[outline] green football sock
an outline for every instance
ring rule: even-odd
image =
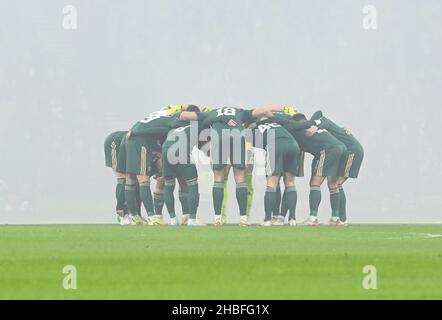
[[[179,191],[179,200],[181,204],[182,210],[182,215],[189,214],[188,194],[188,193],[184,191]]]
[[[285,216],[286,215],[282,213],[281,202],[282,201],[281,194],[281,189],[279,183],[276,189],[275,205],[273,209],[273,216],[278,216],[282,214]]]
[[[236,197],[239,209],[240,215],[243,216],[247,214],[247,201],[248,191],[247,184],[245,183],[237,183],[236,186]]]
[[[140,198],[144,206],[148,216],[153,216],[154,214],[154,208],[152,196],[150,186],[150,182],[146,181],[140,183]]]
[[[154,207],[154,211],[156,215],[162,215],[162,213],[164,205],[164,193],[162,193],[154,192],[153,195]]]
[[[333,217],[339,217],[340,196],[340,192],[338,187],[329,189],[330,193],[330,203]]]
[[[310,189],[309,199],[310,213],[311,216],[317,216],[319,207],[321,200],[321,191],[320,186],[311,186]]]
[[[195,219],[197,214],[197,211],[199,203],[199,194],[198,183],[196,179],[191,180],[187,181],[188,190],[189,198],[188,196],[189,210],[189,215],[190,219]]]
[[[250,213],[253,202],[254,189],[253,186],[253,177],[251,174],[246,176],[247,190],[248,190],[247,197],[247,206],[246,213],[248,218],[250,219]]]
[[[266,188],[264,200],[265,218],[264,220],[267,221],[271,220],[272,216],[272,213],[275,205],[277,189],[267,186],[269,187]]]
[[[224,183],[222,182],[214,182],[214,184],[212,190],[213,203],[215,215],[221,215],[222,211],[222,206],[224,194]]]
[[[164,194],[164,198],[165,204],[169,214],[169,217],[172,218],[176,217],[175,208],[175,200],[174,195],[175,183],[175,179],[171,180],[165,180]]]
[[[340,196],[339,215],[341,221],[347,221],[346,210],[346,195],[342,186],[339,187]]]
[[[125,202],[125,196],[124,198],[125,192],[125,181],[127,181],[123,178],[119,178],[118,180],[117,178],[116,191],[115,191],[117,203],[116,207],[116,211],[123,211],[126,209]]]
[[[136,194],[136,213],[137,211],[138,215],[141,215],[141,210],[142,202],[140,196],[140,187],[138,182],[137,181],[135,186]]]
[[[134,185],[126,183],[125,188],[125,199],[128,206],[129,214],[134,215],[138,215],[137,209],[136,190],[136,185]]]
[[[284,191],[283,198],[282,202],[283,202],[285,207],[288,208],[289,214],[289,220],[295,220],[296,218],[296,214],[295,216],[296,211],[297,201],[297,192],[296,187],[292,186],[291,187],[287,187]]]
[[[228,195],[228,190],[227,181],[224,181],[223,186],[223,199],[221,209],[221,215],[225,216],[227,215],[227,211]]]

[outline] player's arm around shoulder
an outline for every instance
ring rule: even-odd
[[[263,118],[269,118],[273,117],[272,107],[257,107],[251,111],[251,117],[256,119]]]
[[[341,127],[331,120],[323,116],[322,115],[319,119],[315,120],[314,120],[319,129],[324,129],[328,130],[332,132],[334,131],[339,132],[343,131],[346,135],[352,135],[352,130],[347,127]]]
[[[197,121],[199,120],[198,115],[199,114],[193,111],[183,111],[180,113],[179,120],[184,121]]]

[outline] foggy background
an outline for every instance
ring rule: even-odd
[[[365,1],[349,0],[323,1],[207,0],[141,1],[10,1],[0,0],[0,223],[109,223],[114,221],[114,180],[111,170],[104,166],[103,141],[110,132],[127,129],[149,113],[169,104],[235,105],[254,106],[282,104],[292,105],[309,115],[318,108],[339,124],[350,127],[365,149],[365,158],[359,179],[346,183],[349,222],[442,222],[441,176],[442,70],[442,3],[437,0],[417,1]],[[199,213],[202,220],[208,221],[212,218],[211,172],[200,172],[202,198]],[[308,177],[297,180],[298,200],[297,219],[301,220],[308,216]],[[263,218],[264,177],[255,177],[255,200],[252,215],[255,223]],[[78,14],[78,30],[64,30],[62,7],[74,4]],[[364,5],[374,5],[377,10],[377,30],[365,30],[362,25]],[[319,215],[321,221],[329,219],[328,190],[323,184],[323,199]],[[237,207],[232,182],[229,203],[231,221],[237,221]]]

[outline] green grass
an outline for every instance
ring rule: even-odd
[[[346,228],[328,227],[273,227],[269,228],[255,227],[243,228],[235,226],[194,228],[178,227],[123,227],[107,225],[43,225],[39,226],[0,226],[0,299],[255,299],[425,299],[429,298],[442,299],[442,236],[442,225],[354,225]],[[64,290],[62,286],[63,275],[62,270],[65,265],[74,265],[77,269],[78,290]],[[365,265],[374,265],[377,269],[377,290],[363,290],[362,285],[363,275],[362,270]]]

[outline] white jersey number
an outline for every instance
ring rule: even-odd
[[[265,131],[266,131],[273,128],[282,127],[277,123],[265,123],[267,124],[262,124],[258,125],[258,129],[262,135]]]
[[[229,116],[235,116],[236,114],[236,109],[234,108],[222,108],[217,110],[217,117],[224,116],[222,115]]]
[[[176,132],[180,132],[185,131],[186,127],[187,128],[191,126],[189,125],[181,127],[175,129],[174,131]]]
[[[154,112],[150,114],[145,118],[142,120],[140,120],[140,122],[146,124],[144,123],[149,123],[149,122],[159,118],[166,115],[165,114],[165,113],[160,111],[158,112]]]

